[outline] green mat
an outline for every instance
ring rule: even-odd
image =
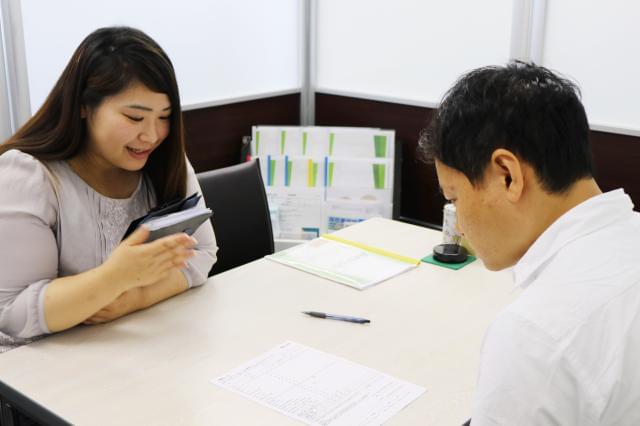
[[[471,263],[476,260],[476,256],[469,256],[465,262],[459,263],[446,263],[440,262],[434,259],[432,254],[421,259],[423,262],[432,264],[450,269],[457,270]]]

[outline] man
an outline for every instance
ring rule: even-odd
[[[524,289],[520,296],[499,314],[485,335],[471,424],[476,425],[640,425],[640,217],[622,188],[603,194],[594,179],[587,118],[576,85],[542,67],[518,62],[502,67],[481,68],[463,76],[445,96],[420,144],[423,154],[434,161],[443,195],[456,205],[458,226],[489,270],[513,267],[514,283]]]

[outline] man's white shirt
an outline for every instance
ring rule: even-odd
[[[513,269],[515,285],[525,288],[519,298],[500,313],[487,332],[483,342],[480,369],[472,417],[472,426],[495,425],[640,425],[640,215],[633,211],[633,204],[623,190],[616,190],[589,199],[564,214],[541,235]]]

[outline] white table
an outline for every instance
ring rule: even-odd
[[[299,424],[284,415],[211,384],[210,380],[288,340],[307,345],[425,387],[428,391],[389,421],[393,425],[459,425],[470,416],[482,338],[488,325],[502,307],[515,298],[509,272],[491,273],[478,260],[458,271],[423,263],[417,268],[371,288],[360,291],[263,259],[213,277],[204,285],[151,308],[102,326],[81,326],[0,355],[0,380],[74,424],[132,424],[201,425]],[[439,232],[385,219],[372,219],[338,232],[340,236],[414,257],[424,257],[441,238]],[[300,314],[305,309],[362,316],[372,320],[370,326],[318,319]]]

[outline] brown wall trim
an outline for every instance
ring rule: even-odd
[[[417,142],[421,131],[429,121],[433,110],[429,108],[349,97],[316,93],[316,125],[378,127],[396,130],[396,138],[402,142],[402,167],[399,215],[402,220],[433,226],[441,225],[444,199],[440,194],[434,168],[419,161],[416,157]],[[251,125],[300,125],[300,94],[293,94],[193,110],[184,112],[187,153],[197,172],[215,169],[239,163],[242,137],[251,135]],[[603,191],[623,187],[633,200],[637,210],[640,210],[640,173],[637,168],[640,163],[640,137],[592,131],[591,136],[598,183]]]
[[[592,144],[596,179],[602,191],[608,191],[619,188],[624,188],[634,203],[636,211],[640,211],[640,137],[596,131],[591,131],[590,136]]]
[[[403,157],[401,185],[400,217],[404,220],[426,224],[441,225],[444,200],[439,192],[437,180],[433,166],[424,164],[417,160],[415,154],[420,133],[430,119],[433,109],[350,97],[316,93],[316,124],[331,126],[362,126],[395,129],[397,138],[403,142]],[[590,134],[592,141],[597,180],[602,190],[607,191],[621,187],[630,195],[636,207],[640,211],[640,174],[638,165],[640,164],[640,137],[629,136],[595,131]]]
[[[183,111],[187,154],[197,172],[215,169],[240,163],[242,136],[251,136],[251,126],[256,125],[300,125],[300,94],[295,94],[279,96],[193,110]]]

